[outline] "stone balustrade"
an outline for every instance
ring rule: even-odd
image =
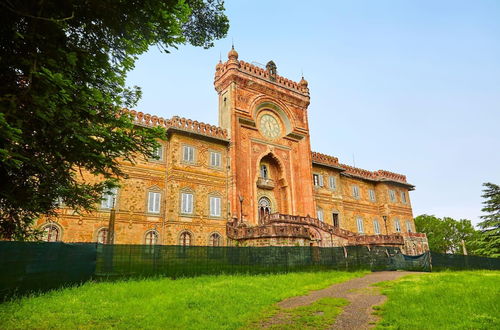
[[[396,234],[391,235],[360,235],[352,236],[348,237],[348,244],[351,245],[404,245],[404,240],[402,235]]]

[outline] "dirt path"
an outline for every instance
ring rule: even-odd
[[[394,280],[406,275],[413,274],[421,274],[423,273],[405,272],[388,271],[386,272],[379,272],[371,273],[365,276],[334,285],[328,288],[310,293],[309,295],[290,298],[279,303],[278,306],[282,308],[287,309],[308,305],[319,299],[326,297],[331,297],[344,298],[349,301],[349,305],[345,306],[342,313],[338,316],[335,323],[331,329],[369,329],[378,318],[372,314],[373,310],[372,307],[381,304],[386,300],[385,296],[381,294],[379,288],[370,286],[373,284],[384,281]]]

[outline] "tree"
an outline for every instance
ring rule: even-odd
[[[44,215],[54,215],[55,200],[61,199],[68,206],[76,210],[92,210],[100,199],[104,189],[114,187],[124,174],[120,169],[119,161],[133,162],[136,157],[151,157],[157,140],[166,137],[162,129],[146,129],[134,126],[132,120],[121,108],[134,106],[141,95],[139,87],[129,88],[125,86],[126,73],[133,68],[136,58],[152,45],[157,45],[165,52],[179,44],[189,43],[195,46],[211,47],[214,40],[225,36],[229,27],[222,0],[147,0],[139,1],[117,0],[15,0],[0,2],[0,115],[0,238],[25,239],[32,234],[31,226],[35,218]],[[85,179],[82,173],[89,173],[103,180],[97,183]]]
[[[424,215],[426,214],[415,217],[416,231],[426,233],[431,251],[442,253],[463,253],[462,241],[464,242],[468,251],[471,253],[474,248],[476,232],[469,219],[456,220],[445,216],[443,219],[438,218],[433,215]]]
[[[482,212],[488,213],[480,217],[483,221],[478,224],[481,230],[479,235],[477,252],[482,255],[490,257],[500,257],[500,186],[492,183],[483,183],[484,188],[482,197],[485,198],[484,205]]]

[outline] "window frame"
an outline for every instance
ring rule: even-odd
[[[361,197],[359,186],[357,184],[353,184],[352,187],[352,197],[356,199],[360,199]]]
[[[369,197],[370,201],[375,202],[376,202],[376,194],[374,189],[369,189]]]
[[[400,191],[400,196],[401,202],[405,204],[407,203],[406,192],[404,191]]]
[[[101,210],[110,210],[114,208],[116,209],[118,204],[118,195],[119,191],[118,187],[114,187],[116,188],[107,189],[102,193],[100,207]],[[111,205],[113,201],[113,195],[114,197],[114,205]],[[105,200],[106,201],[106,205],[104,205]],[[106,198],[103,197],[106,195]]]
[[[396,202],[396,194],[394,189],[389,189],[389,199],[391,203],[392,201],[392,203]]]
[[[364,227],[364,221],[362,217],[357,217],[356,220],[358,233],[361,234],[365,234]]]
[[[192,216],[194,215],[195,201],[195,196],[194,192],[187,190],[185,190],[180,192],[180,213],[181,215]],[[191,196],[190,210],[187,210],[190,212],[185,212],[184,201],[184,195],[189,196]],[[186,200],[190,199],[186,197]]]
[[[153,161],[163,161],[164,159],[164,145],[160,142],[157,141],[157,142],[159,145],[158,147],[153,150],[153,156],[158,156],[158,159],[151,157],[150,160]]]
[[[413,233],[413,231],[414,233],[413,228],[412,224],[410,220],[406,220],[406,228],[408,233]]]
[[[147,202],[146,209],[147,213],[152,214],[158,215],[161,214],[162,208],[161,209],[162,199],[162,194],[160,190],[158,189],[148,189],[147,194]],[[150,201],[151,203],[151,194],[157,194],[158,196],[158,200],[156,203],[156,196],[153,200],[153,207],[158,205],[158,211],[152,210],[151,211],[150,205],[151,207]]]
[[[212,218],[221,218],[222,216],[222,197],[218,194],[210,194],[208,199],[209,207],[209,217]],[[215,204],[212,204],[212,198],[214,201],[218,200],[219,202],[218,208],[219,207],[218,211],[219,211],[217,215],[216,213],[218,212],[213,212],[212,205],[216,206],[216,202]],[[216,207],[215,210],[217,210]]]
[[[221,169],[222,167],[222,152],[214,150],[210,150],[209,153],[209,167],[216,169]],[[212,161],[213,159],[218,160],[218,165],[216,164],[213,164]],[[212,157],[215,156],[215,158]],[[217,163],[217,161],[215,162],[216,163]]]
[[[376,217],[374,220],[373,218],[373,222],[374,234],[377,235],[381,235],[380,224],[380,223]]]
[[[399,218],[394,218],[393,223],[394,221],[394,228],[395,232],[400,233],[401,233],[401,224]]]
[[[183,163],[190,164],[195,164],[196,162],[196,149],[194,146],[186,144],[183,144],[182,147],[182,156],[181,158]],[[187,159],[185,158],[186,154],[186,150],[188,150],[190,149],[192,150],[192,159],[189,159],[190,154],[189,151],[188,151],[187,156],[188,154],[188,159]]]
[[[331,212],[332,216],[332,226],[337,227],[335,228],[340,228],[340,213],[337,211],[333,211]],[[337,219],[337,225],[335,225],[335,219],[336,221]],[[335,217],[335,216],[333,215],[336,215],[336,220]]]
[[[329,186],[330,190],[337,190],[337,188],[336,177],[332,175],[330,175],[329,178]]]
[[[316,211],[316,215],[319,221],[324,222],[324,212],[322,208],[321,207],[317,207]]]

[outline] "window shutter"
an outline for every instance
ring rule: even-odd
[[[330,184],[330,188],[332,189],[336,189],[335,178],[336,177],[330,176],[329,178]]]
[[[181,211],[182,213],[186,213],[186,195],[187,194],[183,193],[181,195]]]
[[[323,187],[324,185],[323,179],[323,175],[319,175],[319,186]]]
[[[154,193],[152,192],[148,192],[148,212],[154,212]]]
[[[183,159],[184,161],[188,161],[189,154],[188,149],[187,145],[186,147],[185,145],[183,148]]]
[[[190,162],[194,162],[194,148],[190,147],[189,148],[189,160]]]
[[[213,216],[215,215],[215,209],[214,202],[215,204],[214,197],[210,197],[209,199],[210,203],[210,215]]]
[[[160,200],[161,194],[157,192],[152,194],[154,195],[154,211],[155,213],[159,213],[160,211]]]

